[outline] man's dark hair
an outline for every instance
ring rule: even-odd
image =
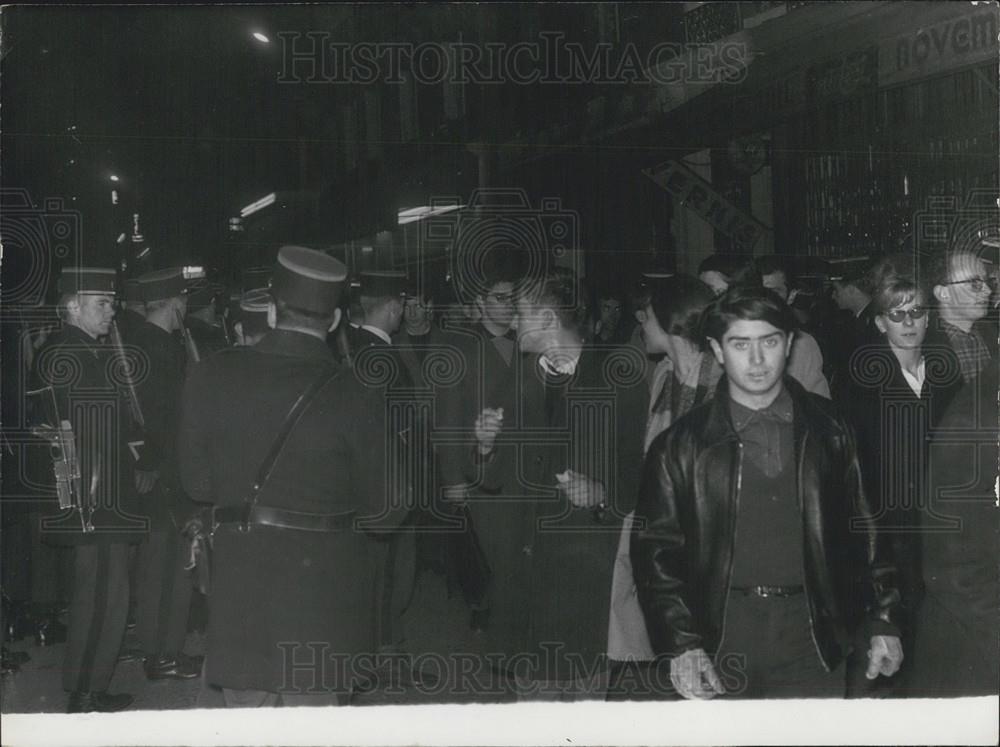
[[[796,275],[793,269],[792,263],[786,256],[777,254],[773,254],[760,257],[755,261],[756,269],[762,280],[764,276],[773,274],[779,272],[783,273],[787,285],[790,290],[796,280]]]
[[[553,268],[546,276],[526,280],[522,285],[520,294],[535,306],[551,308],[556,312],[563,327],[578,332],[585,328],[588,311],[584,290],[573,272],[566,268]]]
[[[702,330],[703,337],[714,339],[721,344],[726,332],[735,321],[765,321],[788,335],[796,329],[796,320],[790,308],[774,291],[758,286],[733,286],[709,305],[705,312]]]
[[[483,284],[478,290],[478,295],[484,296],[498,284],[508,282],[514,284],[519,279],[520,273],[518,269],[519,265],[519,259],[515,252],[510,251],[506,252],[492,252],[485,257],[480,269],[480,276]]]
[[[595,321],[601,319],[601,303],[606,300],[618,301],[623,320],[627,314],[629,295],[624,289],[619,286],[604,283],[597,285],[593,297],[592,312],[591,316]]]
[[[735,285],[761,285],[761,277],[750,256],[717,253],[711,255],[701,262],[698,268],[699,275],[705,272],[714,271],[719,273],[726,277],[730,286]]]
[[[287,325],[324,332],[327,332],[334,319],[334,314],[320,314],[292,306],[282,299],[274,297],[276,312],[276,326]]]
[[[703,340],[700,333],[702,314],[715,297],[709,287],[695,277],[684,275],[677,275],[660,281],[652,288],[652,295],[649,303],[661,328],[668,334],[680,336],[700,346]]]

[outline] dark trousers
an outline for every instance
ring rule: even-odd
[[[66,655],[63,674],[63,686],[65,690],[99,692],[107,689],[114,671],[125,630],[129,595],[128,573],[129,559],[129,545],[124,543],[109,543],[96,545],[81,545],[74,548],[73,585],[71,594]]]
[[[192,594],[192,583],[184,567],[188,559],[186,542],[173,530],[164,532],[151,532],[146,540],[138,549],[136,561],[136,585],[137,601],[136,612],[137,634],[144,655],[175,654],[183,648]]]
[[[730,697],[745,698],[844,698],[846,682],[843,664],[831,673],[824,668],[812,639],[805,594],[786,597],[762,597],[731,591],[729,599],[722,645],[716,657],[716,668]]]

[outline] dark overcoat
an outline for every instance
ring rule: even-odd
[[[641,458],[646,397],[643,356],[630,348],[604,353],[585,348],[572,375],[545,375],[536,355],[523,356],[514,379],[512,419],[505,418],[492,462],[487,466],[485,490],[470,502],[470,509],[494,572],[489,647],[510,655],[526,651],[539,657],[533,676],[547,681],[572,679],[603,665],[606,653],[612,577],[622,520],[635,505]],[[571,469],[605,485],[606,505],[603,509],[574,508],[558,488],[556,475]]]
[[[350,657],[375,651],[378,638],[378,539],[383,529],[395,526],[408,507],[386,465],[396,457],[395,435],[386,428],[385,395],[379,381],[360,378],[356,370],[344,369],[318,393],[291,434],[257,503],[299,512],[324,514],[357,511],[362,522],[341,533],[323,533],[255,526],[243,534],[233,525],[221,525],[215,536],[207,669],[208,682],[228,688],[276,691],[304,682],[321,681],[328,687],[345,688],[344,668],[330,664],[332,654]],[[194,367],[186,383],[178,446],[183,486],[192,498],[222,506],[241,506],[292,404],[313,382],[338,368],[325,341],[295,331],[273,330],[255,347],[223,350]],[[292,659],[318,662],[298,673],[305,680],[288,680]]]
[[[152,531],[179,530],[195,507],[182,492],[177,469],[176,451],[177,433],[185,371],[186,357],[182,341],[178,335],[172,334],[149,322],[134,326],[124,344],[135,348],[145,361],[145,366],[135,383],[137,396],[144,418],[144,443],[136,468],[145,471],[157,471],[159,475],[156,486],[147,494],[139,496],[143,511],[150,519]]]
[[[900,363],[884,339],[859,347],[851,357],[844,412],[855,429],[864,488],[877,528],[886,534],[899,572],[902,596],[901,611],[908,654],[912,631],[910,619],[922,596],[921,545],[923,511],[918,498],[924,491],[928,434],[941,418],[962,382],[958,360],[948,346],[924,346],[925,378],[919,398],[905,379]]]
[[[109,344],[99,342],[75,326],[66,325],[51,337],[36,358],[32,389],[52,386],[57,414],[52,412],[52,398],[47,392],[32,398],[34,424],[51,423],[59,419],[68,419],[72,425],[81,474],[80,489],[85,502],[96,507],[90,521],[94,531],[84,531],[78,511],[59,511],[54,499],[52,512],[42,519],[42,535],[45,540],[57,544],[93,544],[140,541],[148,530],[148,522],[140,511],[134,487],[133,461],[127,444],[139,435],[134,428],[122,391],[124,363]]]

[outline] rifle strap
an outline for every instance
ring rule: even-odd
[[[250,514],[259,497],[261,491],[270,477],[275,464],[283,449],[291,432],[301,419],[308,405],[323,388],[338,377],[343,369],[338,368],[330,373],[326,371],[311,384],[297,399],[288,412],[267,454],[258,471],[250,492],[244,502],[243,519],[240,524],[242,531],[248,531]]]

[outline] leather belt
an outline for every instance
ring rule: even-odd
[[[790,597],[804,592],[804,586],[800,585],[786,586],[779,586],[757,585],[759,586],[735,587],[731,587],[731,591],[741,592],[745,596],[755,595],[762,598],[773,597]]]
[[[293,511],[255,504],[247,514],[246,506],[233,506],[216,508],[213,512],[213,523],[217,525],[234,523],[246,526],[251,525],[258,525],[315,532],[339,532],[351,529],[357,512],[352,511],[330,514],[317,514]]]

